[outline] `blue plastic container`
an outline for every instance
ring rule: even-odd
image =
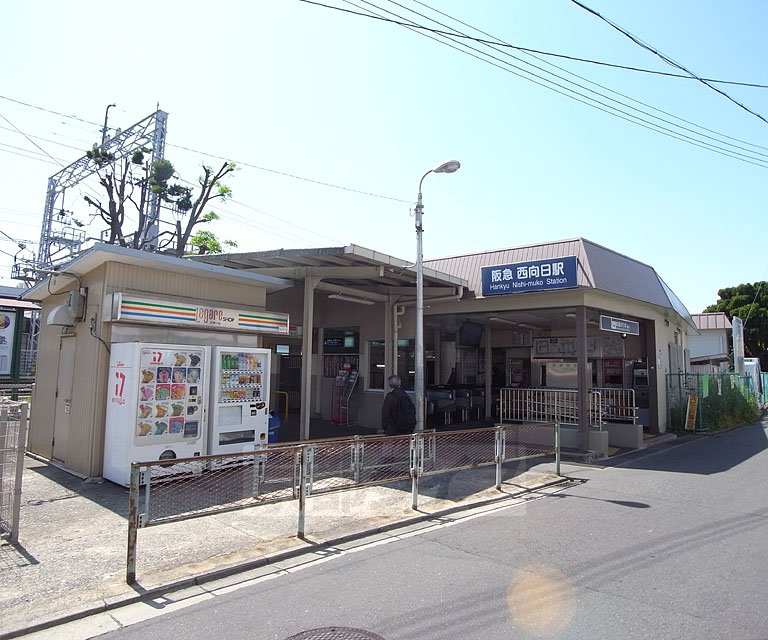
[[[279,432],[281,424],[281,420],[280,415],[273,411],[269,411],[268,432],[268,443],[274,443],[279,442]]]

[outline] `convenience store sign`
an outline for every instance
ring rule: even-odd
[[[216,328],[263,333],[289,334],[289,315],[264,311],[240,311],[221,307],[194,305],[138,298],[114,292],[112,303],[112,321],[120,321],[204,328]]]

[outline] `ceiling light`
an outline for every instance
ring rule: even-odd
[[[341,294],[331,294],[327,298],[338,300],[350,302],[367,305],[373,305],[374,301],[366,299],[349,296]]]
[[[567,312],[566,314],[565,312],[565,317],[571,318],[575,318],[576,316],[575,312]]]
[[[490,317],[489,320],[493,322],[497,322],[502,323],[513,325],[517,325],[517,323],[508,319],[497,317]]]

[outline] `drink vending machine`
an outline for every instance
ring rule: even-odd
[[[271,354],[269,349],[215,347],[213,355],[214,369],[211,391],[211,415],[208,450],[210,454],[222,454],[252,451],[258,446],[268,443],[270,362]]]
[[[166,459],[188,458],[205,455],[207,448],[207,426],[206,415],[208,392],[209,348],[200,346],[135,343],[111,344],[106,416],[103,477],[124,486],[130,485],[130,463]],[[166,470],[174,474],[173,466]]]
[[[137,343],[137,342],[111,344],[106,417],[103,474],[106,479],[125,486],[129,486],[131,463],[253,451],[268,441],[270,353],[268,349],[215,347],[199,346]],[[162,470],[169,475],[189,472],[181,465],[173,465]]]

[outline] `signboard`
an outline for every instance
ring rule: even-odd
[[[639,335],[639,322],[625,319],[602,315],[600,315],[600,330],[609,331],[621,333],[629,335]]]
[[[733,363],[735,372],[739,374],[744,374],[744,330],[743,321],[738,317],[734,316],[732,320]]]
[[[534,338],[533,343],[533,356],[539,358],[549,358],[576,357],[576,337],[551,337],[549,338]],[[619,357],[623,358],[625,354],[624,349],[624,341],[618,336],[587,336],[587,357],[592,358]]]
[[[11,374],[16,321],[16,312],[13,310],[0,309],[0,375],[7,376]]]
[[[685,428],[686,431],[695,431],[696,425],[696,418],[698,402],[698,395],[692,393],[688,395],[687,409],[686,413]]]
[[[575,255],[556,258],[522,262],[481,268],[482,295],[487,296],[553,290],[577,287],[577,259]]]
[[[165,301],[142,299],[120,293],[114,293],[113,298],[112,320],[203,328],[227,329],[235,331],[249,331],[263,333],[274,333],[288,335],[289,329],[289,315],[264,311],[239,311],[216,306],[206,306]]]

